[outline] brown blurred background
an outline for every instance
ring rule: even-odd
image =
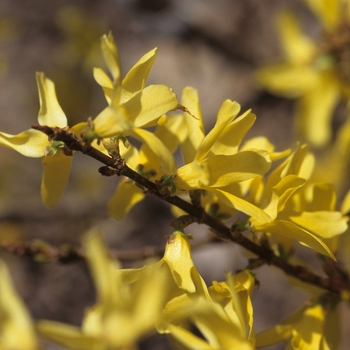
[[[288,6],[298,12],[310,36],[317,32],[317,21],[301,2],[296,0],[191,0],[113,0],[64,0],[58,1],[36,0],[1,0],[0,5],[0,131],[15,134],[27,129],[36,121],[39,105],[34,71],[43,71],[55,82],[58,98],[71,124],[96,116],[105,106],[104,96],[92,77],[92,67],[104,67],[99,48],[99,37],[112,30],[120,52],[124,74],[143,54],[158,46],[158,55],[147,83],[163,83],[172,87],[180,98],[182,88],[188,85],[198,88],[207,131],[213,124],[220,104],[227,98],[238,101],[244,110],[252,107],[258,121],[247,136],[266,135],[281,149],[293,145],[291,134],[293,101],[278,98],[258,89],[252,78],[252,72],[261,65],[278,60],[280,53],[274,22],[275,12]],[[150,197],[133,209],[123,221],[118,223],[108,218],[105,204],[116,188],[118,179],[102,177],[97,173],[98,163],[79,154],[74,157],[71,178],[63,198],[55,208],[49,210],[42,205],[40,197],[41,159],[27,159],[9,149],[0,148],[0,241],[39,238],[57,246],[67,242],[78,247],[82,235],[89,227],[96,226],[103,231],[109,246],[122,251],[148,246],[162,247],[165,243],[165,235],[171,233],[170,224],[172,217],[168,206]],[[35,262],[5,253],[0,254],[8,263],[17,288],[36,319],[51,319],[79,325],[85,309],[94,303],[94,290],[85,263],[76,263],[67,265]],[[305,294],[288,287],[286,279],[277,271],[266,267],[257,271],[261,285],[254,295],[256,331],[268,328],[278,322],[305,299]],[[194,257],[200,271],[207,281],[224,279],[224,272],[245,268],[247,261],[236,246],[229,243],[216,243],[194,248]],[[141,342],[140,349],[169,349],[167,337],[152,336]],[[203,239],[208,233],[208,228],[193,225],[194,241]],[[47,349],[60,349],[52,344],[47,344]],[[283,349],[282,344],[268,349]],[[311,251],[304,251],[304,255],[312,255]]]

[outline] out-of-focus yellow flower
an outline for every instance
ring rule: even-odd
[[[35,350],[39,349],[39,344],[38,344],[33,324],[30,316],[24,304],[16,292],[13,285],[8,271],[4,262],[0,260],[0,341],[0,350],[15,350],[19,349],[24,350]]]
[[[52,207],[58,202],[62,195],[68,179],[71,165],[72,157],[63,153],[64,143],[55,141],[49,142],[47,135],[40,131],[32,129],[29,129],[17,135],[12,135],[0,132],[0,144],[13,149],[27,157],[44,157],[42,162],[44,169],[41,188],[41,194],[43,202],[47,207]],[[38,88],[40,101],[40,108],[38,118],[39,124],[54,127],[67,128],[67,119],[58,102],[56,95],[54,83],[50,79],[46,78],[42,72],[36,74]]]
[[[280,324],[270,329],[257,334],[256,339],[256,347],[261,348],[283,341],[288,341],[287,349],[300,350],[325,350],[338,349],[340,344],[340,334],[341,326],[339,313],[337,309],[325,310],[319,303],[311,306],[305,306],[296,311]]]
[[[97,291],[97,304],[87,311],[81,328],[50,321],[40,321],[37,325],[38,332],[44,337],[70,349],[88,350],[92,349],[101,350],[115,350],[136,349],[137,342],[141,337],[155,329],[155,324],[159,319],[161,311],[165,304],[169,293],[169,275],[154,265],[138,274],[137,279],[125,283],[118,263],[110,258],[100,236],[95,232],[91,232],[85,237],[84,246],[90,268]]]
[[[125,283],[131,283],[138,279],[147,269],[154,269],[154,265],[159,269],[165,270],[172,280],[172,288],[171,288],[173,296],[186,293],[201,295],[209,299],[209,296],[205,282],[198,272],[192,260],[190,244],[188,243],[189,236],[180,231],[174,231],[169,237],[166,246],[163,258],[153,265],[147,265],[139,269],[124,269],[119,271],[122,276],[122,281]]]
[[[199,294],[191,298],[187,295],[182,295],[171,300],[167,305],[163,312],[163,323],[159,330],[163,333],[169,333],[180,343],[187,349],[253,349],[254,339],[252,328],[253,319],[252,310],[250,299],[251,292],[254,285],[254,279],[250,276],[248,272],[244,271],[233,277],[228,276],[226,282],[219,283],[214,281],[213,286],[209,288],[210,298],[205,298]],[[198,337],[189,330],[189,325],[194,325],[201,333],[203,337]],[[249,328],[247,333],[247,323]]]
[[[284,12],[279,15],[277,23],[286,60],[284,63],[274,65],[259,69],[256,73],[256,77],[259,83],[273,93],[286,97],[297,98],[296,121],[296,129],[300,136],[305,137],[308,142],[317,147],[323,146],[329,142],[332,135],[331,120],[334,110],[341,98],[349,99],[350,93],[350,53],[349,49],[350,41],[350,2],[341,0],[307,0],[308,5],[319,19],[323,27],[323,32],[317,43],[313,41],[303,33],[297,18],[291,12]]]
[[[111,34],[102,36],[101,43],[102,52],[108,68],[112,76],[112,81],[101,68],[94,68],[94,76],[96,80],[102,87],[107,101],[109,105],[94,119],[94,131],[99,137],[104,138],[115,136],[131,136],[147,144],[148,146],[157,157],[162,160],[162,166],[165,172],[170,172],[176,169],[174,160],[171,154],[159,139],[151,132],[143,128],[156,125],[159,118],[168,111],[176,109],[178,105],[177,97],[171,89],[165,85],[152,85],[145,87],[145,85],[149,72],[155,60],[156,54],[156,49],[152,50],[143,56],[130,70],[122,81],[119,53]]]

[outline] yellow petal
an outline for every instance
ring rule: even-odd
[[[318,211],[325,210],[334,211],[336,206],[336,201],[337,201],[335,189],[333,185],[329,184],[316,184],[313,189],[313,198],[311,204],[311,211]]]
[[[130,99],[133,95],[144,88],[148,75],[153,64],[156,58],[157,49],[155,48],[144,55],[129,71],[125,77],[122,82],[122,90],[123,88],[121,103],[123,103]]]
[[[1,318],[0,339],[0,348],[5,350],[10,349],[33,350],[39,349],[36,341],[36,337],[30,316],[23,302],[17,294],[12,283],[9,273],[5,264],[0,259],[0,314]]]
[[[331,74],[323,73],[325,74],[319,75],[317,84],[311,90],[306,93],[298,100],[296,118],[297,131],[302,137],[306,137],[307,141],[317,147],[323,146],[330,141],[332,134],[331,119],[336,105],[340,97],[340,87],[338,81]]]
[[[160,165],[160,169],[166,174],[170,174],[176,172],[176,166],[175,159],[169,151],[164,145],[152,132],[139,128],[135,128],[129,133],[133,136],[144,142],[148,147],[150,152],[146,153],[144,148],[143,150],[143,154],[148,154],[149,157],[155,158],[156,164],[159,160]],[[140,159],[140,163],[144,164],[146,160]]]
[[[279,152],[275,152],[275,147],[266,137],[260,136],[261,137],[257,137],[247,140],[240,148],[241,151],[252,149],[256,149],[263,150],[267,151],[271,161],[279,160],[279,159],[283,158],[289,154],[290,154],[291,150],[289,149]]]
[[[129,119],[130,120],[134,121],[134,127],[142,127],[147,126],[154,122],[164,114],[176,108],[178,104],[178,100],[173,90],[165,85],[150,85],[145,88],[138,94],[123,104]]]
[[[293,98],[301,96],[314,88],[318,80],[318,72],[306,65],[304,66],[296,65],[288,63],[284,63],[261,68],[256,71],[255,76],[259,84],[268,90],[277,95]]]
[[[307,3],[316,16],[317,16],[324,26],[328,27],[328,29],[334,29],[340,22],[340,17],[343,13],[340,11],[342,10],[341,6],[342,0],[306,0]]]
[[[52,321],[39,321],[36,326],[38,333],[44,338],[48,340],[52,341],[65,347],[70,349],[79,350],[88,350],[97,348],[100,341],[91,336],[82,333],[80,328],[70,325]]]
[[[310,349],[319,349],[321,341],[323,334],[323,328],[325,319],[325,315],[321,305],[316,305],[306,309],[301,320],[294,325],[294,334],[291,343],[294,349],[299,350]]]
[[[256,120],[256,116],[248,111],[242,115],[229,124],[223,131],[212,147],[210,152],[216,155],[231,155],[237,152],[241,142],[244,137]]]
[[[111,104],[112,99],[113,95],[113,84],[109,77],[107,75],[102,69],[98,68],[94,68],[93,71],[93,75],[95,80],[102,88],[104,92],[106,100],[107,100],[108,104]]]
[[[49,143],[47,135],[37,130],[30,129],[17,135],[12,135],[0,132],[0,144],[16,151],[27,157],[39,158],[44,156],[45,148]]]
[[[175,231],[168,240],[165,251],[163,259],[165,263],[169,266],[171,272],[179,288],[183,289],[188,292],[192,293],[196,292],[196,287],[192,278],[192,270],[196,270],[191,255],[191,249],[188,240],[184,235],[184,234],[178,231]]]
[[[156,131],[154,132],[155,136],[159,138],[170,152],[174,153],[180,144],[183,144],[188,135],[188,131],[184,122],[183,118],[181,118],[177,115],[168,116],[163,124],[157,127]]]
[[[316,47],[310,39],[305,35],[304,35],[299,22],[296,16],[290,12],[284,11],[279,14],[277,18],[278,32],[280,36],[281,40],[281,44],[287,59],[287,61],[293,64],[309,64],[313,59],[316,52]]]
[[[262,223],[266,223],[271,221],[271,217],[264,211],[258,207],[239,197],[233,195],[233,194],[217,189],[216,188],[213,192],[217,195],[219,199],[229,206],[233,207],[239,211],[248,215]]]
[[[102,138],[107,138],[109,137],[122,135],[128,132],[132,128],[132,124],[130,124],[125,113],[125,111],[122,107],[112,104],[107,107],[101,112],[98,115],[94,120],[94,132]]]
[[[62,109],[59,104],[56,96],[55,87],[54,83],[49,79],[45,77],[44,73],[40,72],[36,72],[36,76],[39,94],[40,108],[38,118],[39,124],[43,125],[47,125],[53,127],[67,127],[67,119]]]
[[[42,161],[44,169],[41,187],[41,194],[42,200],[45,206],[50,208],[57,204],[61,197],[64,191],[66,185],[68,181],[72,159],[72,157],[64,155],[62,151],[58,151],[55,155],[51,156],[45,156]]]
[[[309,247],[322,254],[330,257],[334,260],[336,260],[334,255],[326,244],[320,239],[316,236],[310,232],[304,229],[289,221],[285,220],[275,220],[270,223],[261,225],[252,218],[252,222],[255,227],[258,231],[274,233],[283,236],[292,240],[295,240],[304,245]]]
[[[119,84],[121,79],[121,67],[119,53],[112,34],[110,33],[107,35],[103,35],[101,38],[101,48],[104,59],[108,68],[112,75],[113,79],[113,83]]]
[[[118,185],[118,187],[116,191],[108,203],[108,212],[110,217],[118,221],[124,218],[124,217],[132,208],[135,205],[142,200],[145,196],[142,190],[138,187],[132,182],[121,181]]]
[[[87,257],[91,273],[95,284],[99,303],[106,309],[113,307],[117,303],[120,298],[120,294],[118,289],[119,285],[117,270],[119,266],[117,262],[110,259],[108,252],[102,240],[100,233],[96,230],[90,230],[84,237],[83,244],[85,253]]]
[[[171,324],[169,326],[169,330],[172,336],[180,343],[184,345],[187,349],[214,350],[218,349],[217,347],[209,344],[204,340],[195,335],[186,329],[182,327]]]
[[[289,338],[292,336],[292,326],[290,325],[278,325],[268,330],[262,332],[256,335],[256,344],[255,344],[257,348],[267,347],[268,346]]]
[[[210,187],[223,187],[231,185],[232,183],[244,181],[259,175],[265,174],[270,168],[271,162],[267,154],[263,151],[259,153],[252,151],[243,151],[231,156],[227,155],[219,155],[208,158],[201,162],[208,173],[209,180],[206,185]]]
[[[312,212],[303,211],[300,215],[296,216],[289,216],[290,220],[298,225],[303,228],[315,234],[324,239],[328,239],[341,234],[345,232],[348,226],[347,224],[348,218],[343,216],[341,212],[322,211],[318,211]]]
[[[222,133],[226,128],[229,124],[238,114],[240,110],[240,105],[236,102],[229,100],[225,100],[222,104],[218,112],[216,123],[212,130],[209,132],[199,147],[198,151],[195,158],[198,162],[204,159],[210,151],[215,142],[217,141]]]

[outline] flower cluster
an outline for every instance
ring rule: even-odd
[[[331,265],[339,248],[339,238],[347,229],[350,195],[339,209],[333,185],[313,181],[315,160],[307,144],[297,144],[294,149],[279,150],[265,137],[245,138],[257,117],[249,110],[242,113],[239,103],[228,99],[223,102],[218,111],[215,125],[209,132],[205,131],[197,89],[184,87],[180,104],[173,90],[165,85],[146,85],[147,77],[156,57],[156,48],[145,54],[123,78],[118,50],[111,34],[101,37],[101,49],[110,75],[99,68],[94,68],[94,79],[101,86],[107,105],[95,118],[71,126],[57,100],[54,83],[42,73],[37,73],[40,107],[37,126],[16,135],[0,132],[0,145],[11,148],[28,157],[43,157],[44,170],[41,189],[43,203],[48,207],[54,206],[62,196],[69,176],[71,162],[75,152],[80,151],[104,162],[103,175],[138,175],[125,177],[108,203],[109,216],[120,221],[149,191],[173,204],[187,203],[172,211],[179,216],[189,207],[198,214],[191,222],[214,222],[212,229],[225,228],[225,238],[234,240],[258,255],[262,262],[273,264],[307,283],[309,274],[288,264],[296,242],[323,255],[327,272],[333,279],[340,270]],[[322,291],[312,292],[312,303],[302,308],[279,325],[258,335],[254,333],[251,297],[256,280],[250,269],[255,263],[248,264],[249,268],[233,275],[227,273],[225,282],[215,281],[208,287],[194,265],[187,236],[181,230],[186,226],[180,216],[178,229],[169,237],[163,258],[140,269],[122,269],[117,261],[110,258],[98,233],[90,232],[84,239],[85,254],[96,286],[97,303],[88,310],[80,327],[48,321],[33,322],[14,291],[4,264],[0,264],[0,349],[37,349],[39,336],[71,349],[136,349],[138,340],[153,331],[169,335],[185,349],[255,349],[283,340],[289,341],[293,349],[330,349],[337,340],[329,329],[338,325],[335,305],[349,294],[345,284],[319,286]],[[314,48],[301,34],[293,18],[286,14],[282,22],[289,25],[284,31],[290,45],[305,48],[299,53],[287,47],[292,63],[260,72],[260,80],[269,81],[276,90],[301,96],[311,123],[315,114],[323,121],[322,128],[328,129],[326,118],[318,112],[332,109],[341,89],[329,83],[335,81],[334,69],[309,68],[310,56],[315,60]],[[291,86],[287,76],[293,69],[303,73],[305,83]],[[319,106],[315,86],[332,90],[323,101],[327,106]],[[316,144],[328,140],[327,132],[309,136]],[[222,217],[235,222],[230,230],[222,223]],[[341,22],[327,17],[331,29]],[[272,73],[281,75],[284,79],[270,80]],[[17,331],[25,334],[20,338],[12,338]],[[139,141],[139,147],[130,142],[131,137]],[[182,161],[174,157],[175,152],[181,153]],[[337,292],[335,297],[329,296],[329,290]],[[328,315],[337,320],[330,323]],[[319,284],[314,278],[310,283]]]

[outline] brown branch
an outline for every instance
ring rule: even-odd
[[[81,248],[66,244],[56,247],[41,240],[33,240],[26,242],[21,241],[11,242],[0,242],[0,250],[7,253],[23,257],[27,257],[35,261],[48,263],[49,262],[56,262],[64,264],[68,264],[82,260],[85,260],[85,254]],[[109,249],[109,253],[112,258],[123,262],[140,260],[163,255],[164,251],[164,245],[160,246],[147,246],[136,249],[124,251],[121,251],[117,249]],[[194,241],[191,247],[196,247],[215,241],[216,236],[208,236],[203,239]]]
[[[51,140],[63,141],[70,150],[79,151],[97,160],[106,165],[98,170],[101,174],[110,176],[115,174],[119,176],[126,176],[145,188],[150,192],[165,201],[183,210],[195,218],[197,223],[207,225],[214,231],[216,235],[222,239],[231,241],[238,244],[254,254],[267,264],[275,266],[282,270],[286,274],[299,280],[316,286],[335,293],[339,295],[345,290],[350,291],[350,283],[349,278],[341,278],[337,275],[331,276],[324,278],[310,271],[303,266],[293,265],[284,259],[278,256],[268,247],[260,245],[252,241],[243,235],[241,231],[231,232],[230,228],[220,221],[206,213],[203,208],[191,204],[177,196],[171,196],[168,188],[160,185],[149,180],[136,172],[127,166],[121,157],[110,157],[101,152],[82,140],[78,139],[75,134],[65,129],[57,128],[51,128],[46,126],[34,125],[32,127],[47,134]]]

